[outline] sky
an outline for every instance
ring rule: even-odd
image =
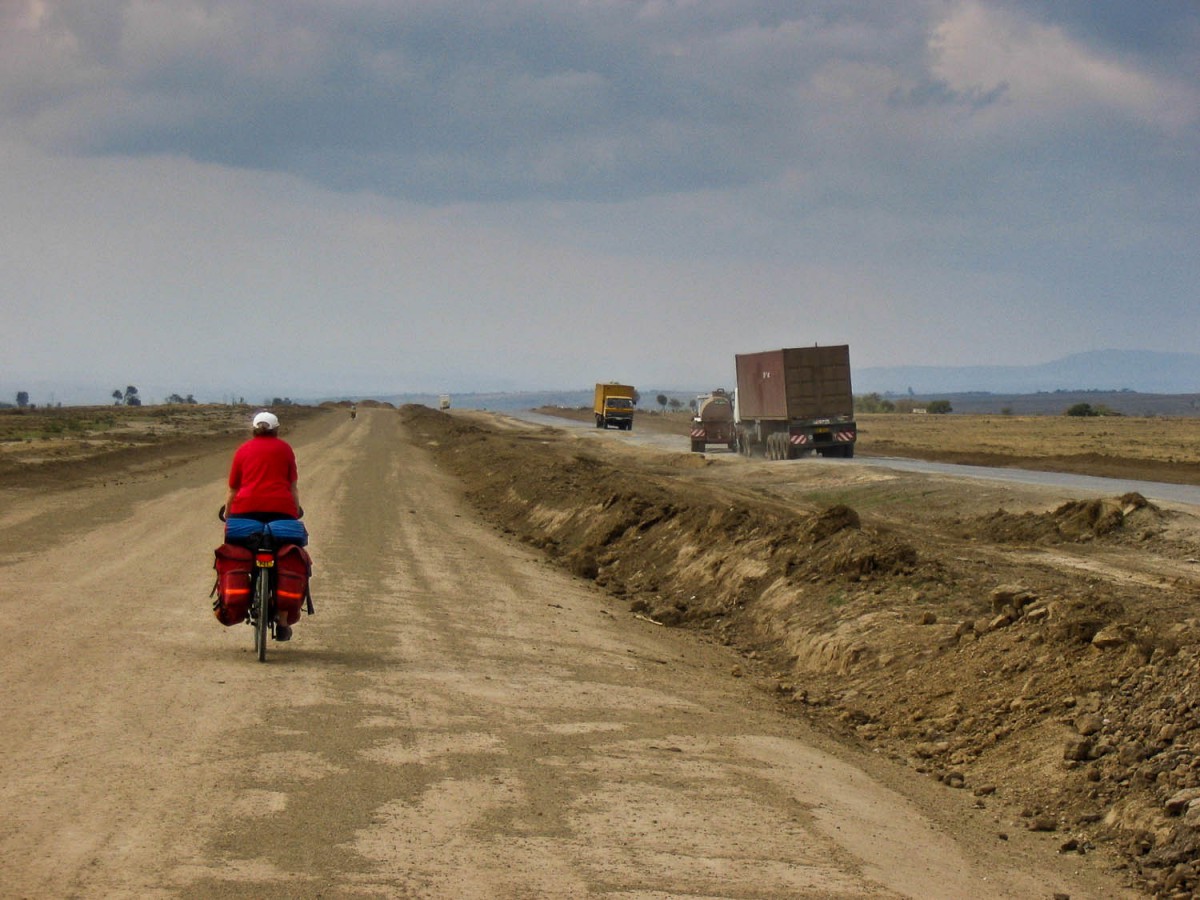
[[[0,401],[26,389],[34,402],[92,402],[132,383],[150,403],[173,392],[208,399],[585,388],[608,379],[663,389],[730,385],[735,354],[810,344],[850,344],[853,366],[1026,365],[1102,348],[1196,353],[1200,324],[1200,3],[1121,0],[382,0],[0,0]]]

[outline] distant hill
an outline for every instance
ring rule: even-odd
[[[911,391],[918,395],[977,392],[1001,394],[1026,394],[1061,391],[1132,391],[1151,394],[1200,394],[1200,354],[1140,351],[1104,350],[1075,354],[1045,364],[1026,366],[975,366],[957,367],[911,366],[858,368],[852,373],[855,393],[884,393],[905,394]]]

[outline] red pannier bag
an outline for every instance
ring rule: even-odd
[[[276,554],[276,604],[279,612],[286,614],[286,623],[290,626],[299,621],[302,607],[309,598],[308,584],[312,569],[311,557],[303,547],[289,543],[279,548]]]
[[[216,618],[224,625],[228,626],[240,623],[246,619],[251,598],[253,559],[253,552],[248,548],[228,543],[216,548],[214,567],[217,577],[212,593],[217,595],[212,607]]]

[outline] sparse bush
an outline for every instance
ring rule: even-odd
[[[952,412],[952,406],[949,400],[934,400],[928,403],[926,407],[928,414],[948,414]]]
[[[884,399],[879,393],[873,392],[854,398],[854,407],[856,412],[868,413],[891,412],[895,410],[895,405],[889,400]]]

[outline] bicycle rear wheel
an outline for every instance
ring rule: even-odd
[[[270,632],[270,581],[269,572],[263,568],[257,571],[254,596],[255,631],[255,649],[259,662],[265,662],[267,645]]]

